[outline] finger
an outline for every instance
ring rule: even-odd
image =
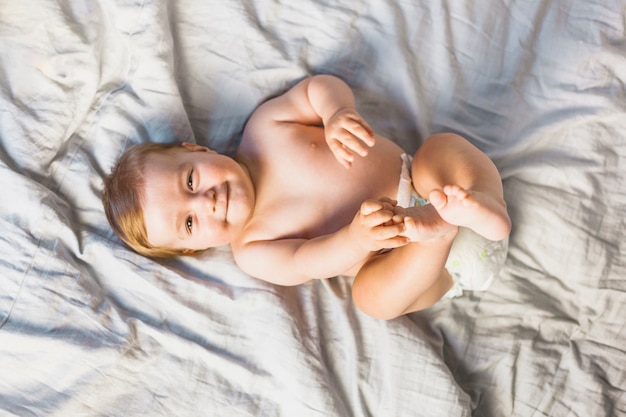
[[[329,146],[335,157],[345,168],[350,168],[354,159],[354,155],[347,149],[343,145],[340,141],[336,140],[332,140],[329,144]]]
[[[370,125],[361,117],[358,118],[359,122],[363,127],[366,131],[369,137],[370,136],[374,141],[374,131]],[[373,146],[373,142],[372,145],[370,146]]]
[[[369,227],[374,227],[383,226],[389,222],[391,222],[390,225],[395,225],[392,221],[393,213],[386,210],[382,210],[375,211],[370,214],[366,215],[364,220],[364,224]]]
[[[382,226],[392,226],[397,224],[392,220],[394,215],[392,211],[385,210],[381,207],[375,208],[373,202],[372,205],[366,207],[361,211],[362,221],[363,225],[369,228],[374,228]],[[403,222],[397,222],[402,228],[403,226]]]
[[[392,205],[392,206],[396,206],[397,204],[397,200],[389,198],[390,197],[381,197],[379,200],[383,202],[386,202]]]
[[[383,226],[383,225],[373,228],[372,232],[373,236],[376,240],[381,241],[397,237],[404,233],[406,229],[404,223],[398,223],[400,224],[395,224],[387,226]]]
[[[334,140],[340,142],[344,148],[353,152],[363,157],[367,156],[368,152],[368,148],[367,148],[362,140],[349,131],[344,129],[343,131],[334,136]]]
[[[370,147],[374,146],[375,142],[373,132],[369,126],[362,120],[355,120],[354,123],[346,127],[345,129],[368,146]]]
[[[394,214],[392,218],[392,222],[395,223],[404,223],[406,216],[401,214]]]
[[[380,242],[380,243],[381,248],[388,249],[392,249],[404,246],[409,243],[410,243],[410,239],[408,237],[402,236],[397,236],[392,238],[386,239]]]
[[[386,197],[383,197],[378,200],[383,204],[384,209],[390,211],[395,212],[395,207],[397,203],[396,201]]]
[[[374,132],[370,125],[369,125],[359,113],[355,111],[346,112],[343,116],[354,123],[350,124],[355,131],[361,131],[365,137],[367,137],[373,140]]]
[[[379,201],[370,199],[365,201],[361,204],[361,206],[360,210],[362,215],[368,216],[375,212],[380,211],[383,207],[382,203]]]
[[[339,120],[352,120],[357,122],[363,125],[367,128],[371,130],[371,128],[367,122],[363,118],[354,108],[342,108],[335,113],[331,118],[336,118]]]
[[[410,216],[407,216],[403,218],[403,222],[405,225],[407,229],[412,229],[417,227],[417,224],[414,218]]]

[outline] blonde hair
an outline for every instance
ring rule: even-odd
[[[148,155],[165,152],[181,147],[179,143],[144,143],[131,147],[121,156],[112,170],[110,175],[105,178],[102,199],[107,220],[118,237],[131,248],[140,254],[150,257],[160,257],[164,258],[178,256],[185,254],[182,250],[154,246],[149,243],[143,214],[144,188],[144,173]]]

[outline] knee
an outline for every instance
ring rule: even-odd
[[[430,136],[424,141],[424,144],[439,146],[449,144],[469,144],[470,142],[462,136],[458,134],[450,132],[444,132],[440,133],[437,133]]]
[[[352,287],[352,295],[353,301],[357,308],[367,315],[376,319],[383,320],[389,320],[398,317],[404,313],[398,311],[398,307],[388,300],[385,300],[383,296],[370,288],[364,280],[360,280],[357,274]]]
[[[424,164],[425,162],[446,154],[451,151],[455,151],[458,149],[463,150],[467,147],[474,147],[468,140],[457,134],[453,133],[437,133],[427,138],[418,149],[414,158],[414,165]]]
[[[458,166],[457,162],[459,158],[457,150],[465,146],[461,145],[466,139],[452,133],[440,133],[428,137],[417,150],[413,159],[411,169],[413,184],[417,192],[421,195],[426,198],[433,189],[437,189],[451,181],[451,166]]]
[[[427,138],[417,151],[413,160],[412,173],[415,187],[420,195],[423,191],[427,195],[433,189],[448,184],[457,184],[465,188],[472,188],[475,181],[483,181],[484,177],[491,178],[500,178],[497,169],[492,161],[479,149],[463,137],[453,133],[440,133]]]

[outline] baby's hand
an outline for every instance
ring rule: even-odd
[[[356,110],[348,108],[344,108],[339,110],[325,122],[325,134],[326,142],[336,158],[345,168],[350,168],[354,159],[354,154],[364,157],[368,154],[367,148],[374,146],[375,142],[373,130],[357,112]]]
[[[403,246],[409,242],[409,238],[405,236],[400,235],[405,232],[405,225],[403,221],[397,222],[394,221],[394,207],[396,202],[385,198],[378,200],[367,200],[363,202],[359,211],[348,228],[354,240],[359,246],[368,251],[377,251],[383,249],[389,249]]]

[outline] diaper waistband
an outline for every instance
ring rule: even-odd
[[[425,205],[430,203],[418,194],[414,188],[412,182],[411,171],[412,157],[405,153],[400,156],[402,161],[401,174],[396,199],[400,207],[411,207],[417,205]]]

